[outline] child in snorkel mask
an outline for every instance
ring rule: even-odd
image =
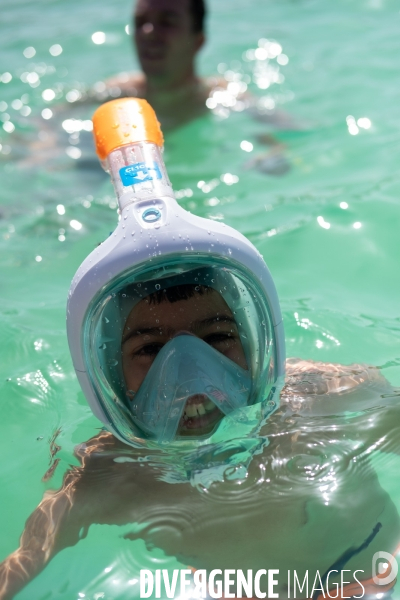
[[[122,365],[125,383],[131,395],[132,411],[145,429],[147,397],[155,396],[153,401],[159,406],[158,413],[163,422],[172,411],[177,412],[171,427],[171,436],[208,436],[224,416],[223,393],[211,383],[212,379],[218,383],[225,377],[227,401],[234,402],[233,395],[237,397],[236,403],[246,402],[250,385],[246,358],[234,316],[219,292],[203,285],[183,284],[150,294],[133,307],[125,323],[122,340]],[[175,391],[173,407],[165,396],[160,398],[154,387],[166,376],[165,386]]]
[[[350,475],[346,469],[355,452],[354,437],[362,447],[390,435],[399,409],[362,413],[355,426],[349,418],[340,431],[331,419],[349,408],[350,390],[369,380],[379,391],[388,386],[375,369],[355,365],[348,367],[292,360],[287,361],[287,380],[278,405],[285,367],[283,327],[275,286],[260,253],[241,235],[228,227],[190,215],[175,203],[161,155],[162,138],[153,113],[144,101],[126,100],[105,104],[95,113],[94,128],[99,155],[111,174],[119,200],[121,217],[116,231],[84,261],[72,283],[68,305],[68,336],[76,373],[91,409],[108,428],[76,450],[83,465],[66,473],[61,491],[49,493],[28,521],[19,549],[1,564],[0,598],[8,598],[38,573],[59,550],[77,542],[92,523],[135,524],[123,537],[130,540],[144,539],[150,553],[153,546],[197,569],[296,571],[302,582],[306,572],[320,572],[325,587],[327,572],[364,570],[364,587],[368,593],[384,593],[392,587],[370,582],[372,556],[379,551],[394,552],[400,533],[398,514],[388,495],[382,490],[373,471],[352,462]],[[361,596],[362,588],[354,582],[339,597]],[[284,576],[279,581],[280,598],[288,593]],[[268,591],[267,579],[260,579],[261,590]]]
[[[176,442],[180,435],[180,420],[187,417],[195,395],[200,411],[211,412],[211,404],[232,423],[253,432],[276,407],[280,388],[283,384],[285,354],[282,318],[273,280],[260,254],[248,240],[225,224],[202,219],[187,212],[176,202],[161,154],[163,139],[153,111],[145,101],[125,99],[104,104],[96,111],[93,121],[97,150],[104,167],[109,171],[118,197],[121,219],[115,232],[86,259],[73,280],[70,292],[67,324],[70,347],[76,372],[92,410],[119,439],[135,447],[156,447]],[[206,434],[199,431],[202,444],[211,442],[210,436],[219,435],[220,427],[215,423]],[[136,323],[137,310],[144,322]],[[147,345],[149,329],[153,337]],[[153,318],[158,309],[159,319]]]

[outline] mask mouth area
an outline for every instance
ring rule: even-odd
[[[222,412],[206,394],[194,394],[187,399],[178,427],[177,436],[181,436],[185,437],[194,435],[199,436],[211,433],[214,428],[224,416]]]

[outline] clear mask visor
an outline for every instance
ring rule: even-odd
[[[277,405],[267,402],[276,383],[276,346],[268,303],[251,274],[216,257],[202,256],[185,263],[182,256],[144,267],[138,266],[111,282],[88,310],[83,337],[86,364],[92,387],[109,422],[109,428],[122,440],[132,445],[143,445],[144,440],[158,444],[170,443],[176,439],[210,439],[226,416],[243,424],[249,419],[249,407],[260,404],[260,418],[265,418]],[[254,422],[254,410],[250,415]]]

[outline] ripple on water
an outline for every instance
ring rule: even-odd
[[[370,459],[372,454],[378,453],[377,464],[388,459],[382,453],[391,451],[397,447],[397,425],[400,415],[400,410],[397,405],[398,390],[393,387],[391,393],[382,393],[382,385],[370,384],[363,395],[360,391],[338,394],[337,414],[319,414],[314,402],[315,415],[299,414],[288,414],[288,406],[270,418],[262,432],[269,440],[262,453],[254,455],[249,464],[238,463],[225,468],[223,481],[216,481],[203,492],[209,504],[235,504],[238,508],[249,509],[291,497],[318,498],[326,504],[333,502],[339,493],[345,494],[350,481],[358,481],[361,489],[375,474]],[[303,411],[308,401],[312,403],[313,399],[304,397]],[[327,395],[318,399],[323,403]],[[353,412],[347,411],[350,405]]]

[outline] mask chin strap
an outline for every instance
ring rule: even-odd
[[[247,419],[244,409],[247,405],[251,387],[251,379],[250,372],[245,370],[197,337],[183,333],[168,342],[160,351],[131,403],[134,421],[145,432],[159,443],[170,443],[175,437],[188,399],[195,396],[206,396],[224,414],[243,422]]]

